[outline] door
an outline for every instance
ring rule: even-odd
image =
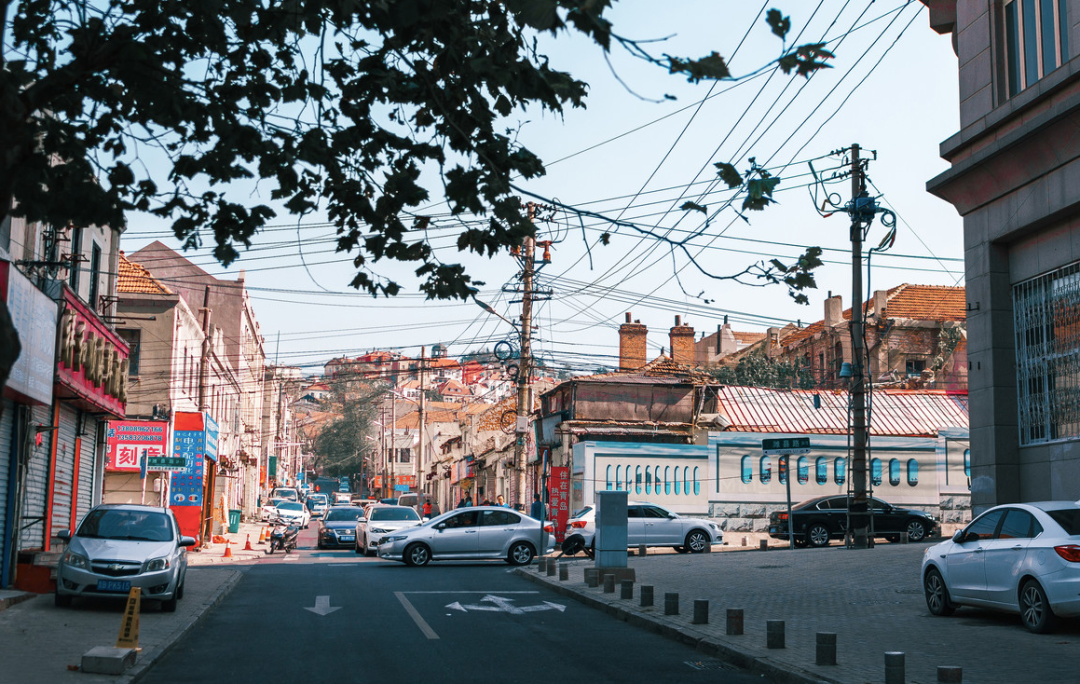
[[[647,543],[652,546],[665,545],[677,546],[683,544],[683,526],[681,520],[670,518],[667,511],[657,506],[648,505],[642,506],[642,510],[646,533]]]
[[[478,537],[478,550],[480,554],[485,555],[501,556],[508,551],[510,541],[522,518],[509,510],[487,510],[482,512]]]
[[[628,546],[635,547],[641,544],[647,543],[647,536],[646,521],[643,514],[641,505],[627,505],[627,542]]]
[[[965,529],[965,536],[969,539],[960,544],[954,544],[947,557],[947,575],[946,582],[951,597],[983,600],[986,588],[986,577],[984,563],[984,555],[987,546],[992,539],[1006,509],[998,509],[985,514],[977,519]]]
[[[984,545],[984,566],[986,578],[986,598],[992,602],[1018,607],[1017,593],[1019,574],[1023,568],[1028,546],[1032,538],[1043,530],[1030,512],[1016,508],[1009,508],[995,538]]]
[[[872,497],[871,504],[873,515],[874,532],[875,536],[879,536],[898,534],[904,531],[903,528],[907,517],[906,514],[899,513],[896,509],[882,501]]]
[[[448,518],[437,527],[432,538],[433,555],[437,557],[449,556],[460,557],[473,557],[477,555],[479,546],[479,530],[478,519],[480,511],[474,510],[468,510],[456,514]]]

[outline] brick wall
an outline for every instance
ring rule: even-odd
[[[632,323],[628,321],[620,326],[619,333],[620,346],[619,365],[620,370],[633,370],[644,366],[647,362],[647,327],[639,322]]]

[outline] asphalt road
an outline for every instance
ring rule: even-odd
[[[251,568],[233,591],[140,680],[153,684],[232,684],[245,681],[288,682],[406,682],[530,684],[544,680],[566,684],[641,681],[676,681],[689,683],[761,684],[764,680],[705,657],[686,646],[626,624],[511,574],[509,565],[501,562],[435,563],[422,569],[355,555],[352,550],[316,551],[313,526],[301,534],[300,549],[287,556],[275,554]]]

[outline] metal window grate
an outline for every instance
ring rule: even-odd
[[[1080,438],[1080,262],[1013,286],[1014,324],[1016,339],[1016,349],[1019,427],[1021,445]]]

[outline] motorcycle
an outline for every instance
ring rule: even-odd
[[[297,539],[300,528],[285,520],[279,518],[272,521],[274,527],[271,533],[269,549],[269,553],[274,553],[275,549],[289,553],[297,547]]]

